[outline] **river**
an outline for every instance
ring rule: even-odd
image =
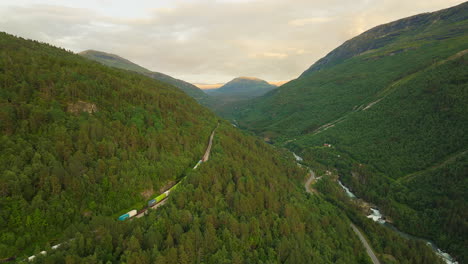
[[[389,228],[397,233],[401,236],[407,239],[412,239],[422,241],[426,243],[426,245],[430,246],[435,253],[443,259],[446,264],[460,264],[454,260],[452,256],[438,248],[433,241],[417,237],[403,232],[398,229],[393,225],[386,221],[384,216],[377,207],[375,207],[370,209],[372,213],[366,217],[372,220]],[[350,191],[350,189],[343,184],[339,179],[338,181],[339,185],[343,188],[347,195],[351,199],[357,199],[356,195]],[[303,162],[303,158],[297,155],[296,153],[292,152],[293,155],[296,160],[298,165],[302,167],[302,166],[299,162]],[[307,187],[307,182],[306,185]]]
[[[398,229],[393,225],[386,221],[384,216],[377,207],[375,207],[370,209],[372,213],[366,217],[372,220],[389,228],[397,233],[401,236],[407,239],[413,239],[422,241],[432,248],[435,253],[440,257],[448,264],[457,264],[459,263],[452,258],[448,253],[444,252],[436,246],[434,242],[429,240],[417,237],[403,232]],[[356,195],[353,194],[342,182],[338,180],[339,185],[344,189],[348,197],[352,199],[357,199]]]
[[[296,153],[292,152],[293,155],[296,160],[296,161],[300,162],[303,161],[303,158],[297,155]]]

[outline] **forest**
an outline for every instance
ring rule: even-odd
[[[159,210],[150,212],[149,216],[123,223],[107,218],[97,218],[90,222],[89,226],[77,227],[70,235],[75,239],[44,257],[39,257],[36,263],[96,263],[100,262],[155,263],[370,263],[362,246],[349,227],[346,217],[329,203],[320,198],[308,196],[297,182],[301,182],[305,172],[291,161],[291,157],[280,155],[275,150],[256,139],[237,131],[229,123],[223,123],[217,131],[210,161],[201,165],[199,169],[189,172],[179,188],[170,196],[167,204]]]
[[[463,263],[467,260],[467,190],[467,172],[466,152],[468,148],[468,88],[467,39],[468,19],[467,15],[468,4],[464,3],[458,6],[432,13],[421,14],[376,27],[348,41],[325,56],[299,77],[263,97],[232,108],[231,117],[237,121],[240,127],[251,131],[278,146],[285,146],[314,164],[324,164],[328,170],[338,169],[338,174],[344,183],[361,197],[374,203],[389,216],[399,229],[417,236],[432,240]]]
[[[336,183],[338,177],[359,196],[377,205],[400,230],[432,240],[462,263],[467,261],[467,192],[468,98],[467,35],[466,3],[454,8],[413,18],[403,28],[400,22],[385,26],[346,43],[297,79],[257,99],[228,108],[229,116],[239,120],[239,126],[250,131],[242,131],[201,105],[178,87],[181,83],[157,74],[146,76],[130,70],[112,68],[57,47],[0,32],[0,262],[9,258],[24,264],[29,256],[34,255],[37,263],[372,263],[363,245],[350,226],[352,222],[363,232],[382,263],[441,263],[440,259],[423,243],[405,239],[366,218],[358,205],[347,199]],[[132,209],[142,210],[149,200],[178,183],[165,205],[141,218],[118,221],[118,216]],[[303,165],[311,166],[320,176],[329,174],[313,186],[316,192],[306,193],[303,186],[309,172]],[[197,170],[192,169],[202,156],[211,132],[218,124],[209,161],[201,164]],[[289,150],[305,158],[299,167]]]
[[[191,169],[203,154],[210,134],[220,120],[177,88],[131,72],[107,67],[62,49],[0,33],[0,142],[0,259],[15,258],[17,262],[24,262],[28,256],[36,255],[35,262],[40,263],[329,263],[370,263],[364,248],[349,226],[349,220],[331,203],[305,193],[302,181],[307,172],[297,166],[289,153],[270,146],[222,121],[217,130],[210,159],[196,170]],[[116,217],[130,209],[144,207],[149,197],[161,192],[183,177],[183,181],[171,195],[166,205],[142,218],[121,222]],[[59,244],[56,250],[50,248]]]
[[[210,111],[202,107],[175,87],[129,72],[109,68],[87,60],[69,52],[41,43],[20,39],[1,32],[0,39],[0,185],[0,257],[7,257],[29,253],[37,246],[42,245],[47,241],[60,241],[64,229],[77,222],[87,222],[94,217],[102,215],[112,217],[132,206],[142,203],[149,197],[185,173],[187,169],[195,164],[203,153],[207,139],[218,120]]]
[[[370,104],[392,93],[395,87],[417,73],[444,61],[453,56],[468,49],[466,32],[468,27],[468,19],[460,14],[465,14],[468,7],[467,3],[453,8],[449,14],[441,13],[435,13],[421,25],[416,25],[411,18],[403,19],[400,27],[390,25],[383,25],[362,34],[348,41],[334,50],[321,60],[326,61],[333,61],[333,55],[338,52],[356,54],[348,58],[324,65],[319,71],[306,71],[298,78],[284,85],[263,97],[255,99],[231,109],[230,115],[237,120],[242,127],[254,131],[258,134],[268,136],[278,143],[317,132],[325,124],[332,123],[349,114],[361,110]],[[380,46],[359,53],[361,40],[369,42],[369,47]],[[395,36],[383,45],[379,41],[387,35]],[[373,31],[382,32],[369,38]]]
[[[374,249],[378,254],[380,261],[384,263],[409,263],[444,263],[442,259],[435,255],[431,250],[424,242],[415,240],[409,240],[400,236],[393,231],[365,217],[359,204],[349,199],[335,181],[332,177],[327,177],[317,182],[314,187],[329,201],[345,212],[350,219],[365,232]]]
[[[393,219],[399,228],[410,233],[432,239],[440,246],[452,252],[461,260],[466,259],[466,235],[468,231],[467,218],[467,200],[468,194],[466,189],[468,170],[466,151],[468,138],[465,132],[468,126],[466,111],[468,99],[466,79],[468,66],[466,55],[420,73],[370,109],[348,115],[346,119],[327,131],[293,142],[297,146],[318,146],[326,142],[332,144],[332,149],[313,147],[308,148],[307,152],[317,152],[310,157],[328,164],[333,164],[340,170],[343,180],[360,195],[377,204]]]

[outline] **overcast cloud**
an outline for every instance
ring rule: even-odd
[[[439,10],[465,2],[458,0],[254,0],[143,0],[139,1],[83,0],[78,1],[58,0],[1,0],[0,5],[0,31],[53,44],[76,52],[93,49],[117,54],[151,70],[162,72],[193,83],[211,83],[226,82],[237,76],[253,76],[270,81],[289,80],[295,78],[317,60],[348,39],[377,25],[415,14]]]

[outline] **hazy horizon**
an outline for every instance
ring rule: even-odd
[[[254,76],[272,83],[295,79],[312,64],[345,41],[375,26],[409,16],[443,9],[465,2],[460,0],[404,1],[400,0],[390,1],[362,0],[351,2],[342,0],[326,1],[322,0],[312,1],[298,0],[294,2],[281,0],[195,0],[151,1],[145,0],[134,2],[101,0],[97,1],[22,0],[18,1],[7,0],[0,3],[0,30],[15,35],[48,43],[76,52],[92,49],[116,54],[153,71],[158,71],[195,84],[214,84],[225,83],[238,76]]]

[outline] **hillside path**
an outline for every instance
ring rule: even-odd
[[[357,227],[352,223],[350,224],[353,230],[358,236],[362,243],[365,247],[368,254],[374,264],[381,264],[370,246],[367,241]]]
[[[420,171],[415,172],[399,178],[399,179],[396,180],[399,182],[408,182],[420,175],[437,169],[442,167],[452,162],[456,159],[468,153],[468,150],[464,150],[464,151],[454,154],[450,156],[443,161],[439,163]]]

